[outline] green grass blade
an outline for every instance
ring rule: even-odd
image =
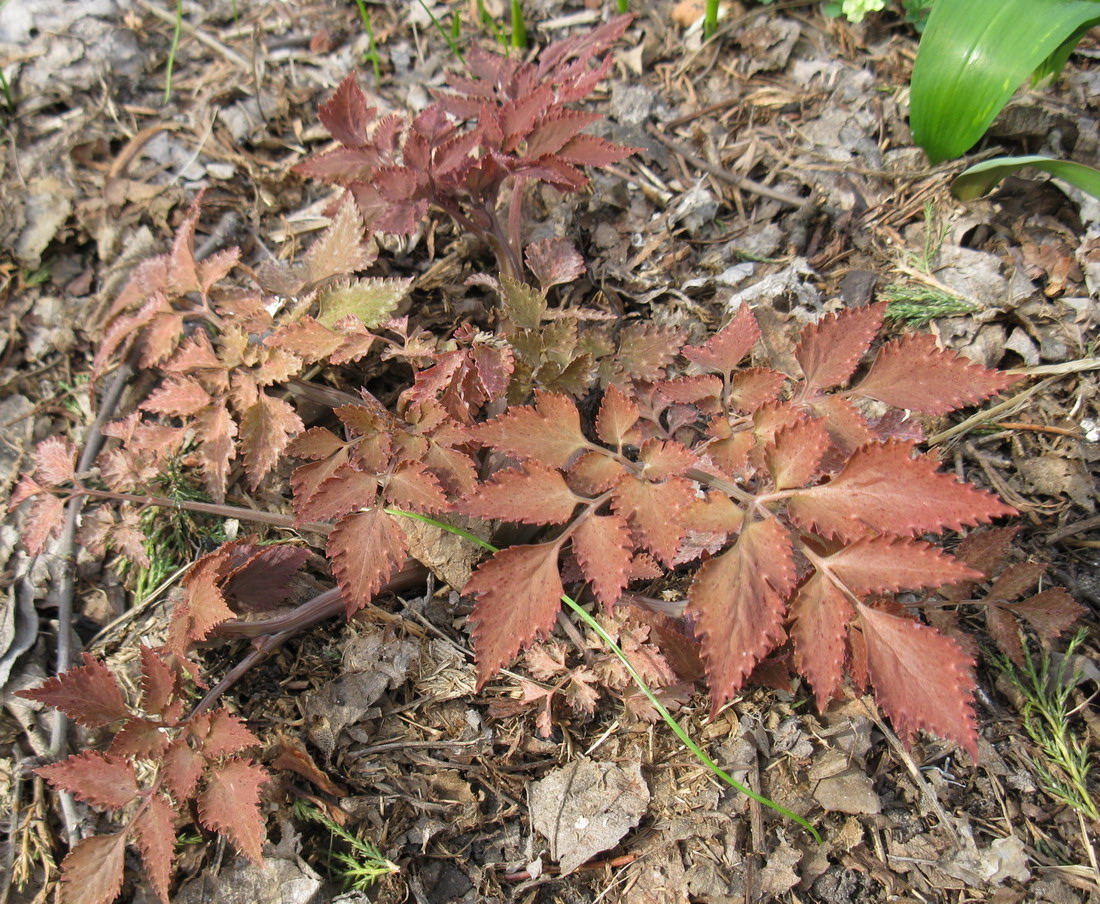
[[[933,164],[965,153],[977,142],[1019,86],[1063,49],[1063,44],[1080,29],[1100,22],[1100,5],[1094,0],[938,0],[931,10],[914,65],[911,88],[910,117],[914,141],[926,151]]]
[[[986,194],[1001,180],[1023,168],[1029,167],[1047,172],[1056,178],[1069,183],[1096,198],[1100,198],[1100,170],[1076,162],[1059,160],[1037,155],[1012,157],[1000,157],[981,162],[967,169],[954,180],[951,187],[953,194],[962,201],[972,200]]]
[[[364,0],[356,0],[362,24],[368,39],[369,50],[365,53],[365,58],[371,62],[376,87],[381,84],[381,74],[380,59],[377,48],[371,19]]]
[[[632,665],[627,656],[596,620],[574,600],[567,595],[562,595],[562,601],[578,615],[600,638],[622,663],[636,684],[668,726],[693,755],[713,774],[728,785],[753,800],[802,826],[811,834],[817,843],[822,843],[821,836],[811,823],[779,804],[761,795],[734,779],[718,766],[691,738],[678,722],[667,710]],[[490,552],[497,552],[498,548],[465,530],[424,515],[393,508],[385,508],[388,514],[416,519],[470,540]]]
[[[512,0],[511,5],[511,44],[512,48],[521,50],[527,48],[527,31],[523,11],[519,0]]]

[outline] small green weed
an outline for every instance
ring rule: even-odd
[[[164,509],[150,507],[141,512],[139,526],[147,538],[145,548],[150,563],[148,568],[134,570],[134,599],[143,600],[152,593],[185,562],[193,560],[197,548],[212,543],[216,545],[226,540],[223,520],[188,511],[184,508]],[[194,480],[187,475],[178,461],[171,460],[161,476],[164,496],[182,503],[190,501],[208,502],[209,498]],[[132,566],[122,561],[121,568],[124,574]]]
[[[938,289],[926,286],[908,286],[897,284],[892,284],[885,287],[879,296],[890,303],[885,314],[888,319],[905,323],[914,327],[924,327],[935,318],[971,314],[977,310],[976,306],[958,297]]]
[[[334,850],[331,841],[327,859],[327,867],[333,880],[339,882],[345,891],[365,891],[381,878],[399,872],[399,867],[384,857],[376,846],[359,834],[353,834],[327,817],[322,811],[299,799],[294,805],[293,810],[296,817],[318,823],[331,833],[332,841],[338,839],[346,844],[351,850]]]
[[[1064,654],[1056,663],[1048,649],[1034,654],[1025,646],[1025,662],[1022,669],[1002,654],[993,658],[996,665],[1021,694],[1023,726],[1043,757],[1032,760],[1035,771],[1047,794],[1094,821],[1100,820],[1096,799],[1089,786],[1092,766],[1087,737],[1074,727],[1073,718],[1078,708],[1071,705],[1071,694],[1080,679],[1079,672],[1069,673],[1071,658],[1087,636],[1083,628],[1070,641]]]

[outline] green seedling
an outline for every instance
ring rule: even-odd
[[[901,322],[914,327],[924,327],[934,319],[941,317],[956,316],[974,313],[977,309],[974,305],[956,296],[932,287],[891,284],[884,288],[880,294],[881,298],[889,302],[886,314],[887,319]]]
[[[993,661],[1019,692],[1022,702],[1022,724],[1042,756],[1032,759],[1035,771],[1045,791],[1052,797],[1093,821],[1100,820],[1096,799],[1090,788],[1091,761],[1087,735],[1075,728],[1074,719],[1080,708],[1072,705],[1071,695],[1081,678],[1080,671],[1070,671],[1072,658],[1087,636],[1083,628],[1070,641],[1064,654],[1056,660],[1046,648],[1034,655],[1025,644],[1023,665],[1019,666],[1003,655],[996,656]]]
[[[299,799],[294,805],[293,810],[298,819],[308,820],[322,825],[331,835],[327,860],[327,865],[332,879],[340,883],[345,892],[368,890],[377,880],[401,871],[398,866],[383,856],[376,846],[360,834],[353,834],[332,820],[317,808]],[[342,841],[351,850],[336,850],[333,843],[337,840]]]

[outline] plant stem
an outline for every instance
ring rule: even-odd
[[[655,695],[621,649],[593,616],[568,595],[564,595],[560,598],[569,607],[592,629],[623,664],[636,684],[665,722],[699,761],[713,774],[728,785],[760,804],[771,809],[804,827],[818,843],[822,843],[821,836],[811,823],[784,807],[761,795],[734,779],[717,765],[691,738]],[[470,532],[422,514],[409,512],[394,508],[385,508],[388,514],[416,519],[463,537],[494,553],[499,549]]]
[[[78,486],[69,499],[74,500],[85,497],[124,502],[132,502],[142,506],[149,506],[190,511],[198,513],[288,528],[294,528],[328,534],[333,526],[323,522],[299,522],[292,516],[224,504],[206,503],[188,500],[178,500],[161,496],[132,494]]]
[[[719,0],[707,0],[703,25],[703,33],[704,41],[710,40],[717,31]]]

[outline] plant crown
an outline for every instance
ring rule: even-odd
[[[198,472],[215,504],[224,500],[236,462],[253,490],[274,480],[292,458],[293,515],[255,513],[257,519],[327,533],[325,551],[348,614],[362,608],[405,566],[411,551],[406,521],[386,509],[526,525],[526,539],[482,560],[461,591],[475,601],[469,618],[480,686],[554,628],[566,586],[586,583],[641,672],[665,688],[705,675],[714,713],[737,695],[764,661],[785,649],[822,709],[845,691],[868,688],[906,742],[925,729],[978,754],[972,646],[952,615],[1007,559],[1012,530],[976,532],[951,556],[933,537],[1014,514],[999,498],[943,472],[911,414],[939,415],[980,402],[1019,379],[973,363],[915,333],[874,346],[885,304],[831,313],[803,329],[794,353],[799,372],[784,373],[753,357],[762,333],[750,306],[741,305],[723,328],[694,345],[679,330],[550,306],[551,289],[583,274],[584,263],[568,240],[551,238],[522,249],[497,218],[501,189],[510,183],[515,206],[531,180],[575,191],[586,183],[577,166],[609,164],[631,152],[580,131],[596,117],[570,109],[609,71],[610,59],[588,65],[628,27],[626,18],[547,48],[536,64],[471,51],[469,70],[411,123],[375,114],[352,78],[320,110],[339,147],[301,164],[300,171],[347,187],[349,196],[299,263],[245,267],[234,248],[198,262],[193,249],[200,202],[185,217],[170,252],[141,264],[111,310],[93,368],[98,378],[127,358],[159,380],[135,410],[103,430],[111,441],[90,473],[76,474],[76,448],[62,437],[44,440],[10,502],[28,502],[22,540],[33,554],[59,533],[67,500],[85,497],[103,502],[84,516],[80,539],[93,553],[112,548],[138,565],[148,564],[138,514],[157,498],[157,479],[168,463]],[[135,838],[156,893],[167,902],[175,827],[197,800],[198,820],[258,861],[263,837],[259,791],[267,773],[240,753],[258,742],[228,709],[186,708],[185,686],[201,677],[188,655],[220,625],[281,600],[309,550],[244,541],[227,544],[193,564],[176,601],[165,646],[141,651],[141,694],[128,704],[115,677],[94,658],[22,695],[59,709],[87,728],[115,730],[106,753],[86,751],[38,771],[56,787],[125,817],[125,829],[78,843],[64,863],[63,900],[83,904],[110,902],[121,889],[125,843]],[[377,258],[364,233],[413,231],[433,204],[494,244],[502,275],[477,280],[499,298],[495,332],[466,324],[439,338],[397,315],[412,281],[360,276]],[[1042,567],[1025,562],[1004,568],[989,589],[986,616],[992,638],[1016,660],[1021,656],[1017,616],[1049,638],[1068,627],[1078,609],[1065,592],[1051,589],[1014,603],[1037,583]],[[556,688],[527,693],[548,733],[555,695],[581,714],[594,708],[596,675],[569,666],[564,646],[550,644],[529,652],[531,673]],[[369,367],[380,358],[404,361],[413,379],[388,408],[366,389],[353,396],[301,378],[308,371]],[[691,573],[683,620],[628,606],[631,584],[658,582],[678,568]],[[627,682],[607,673],[599,683],[621,692]]]

